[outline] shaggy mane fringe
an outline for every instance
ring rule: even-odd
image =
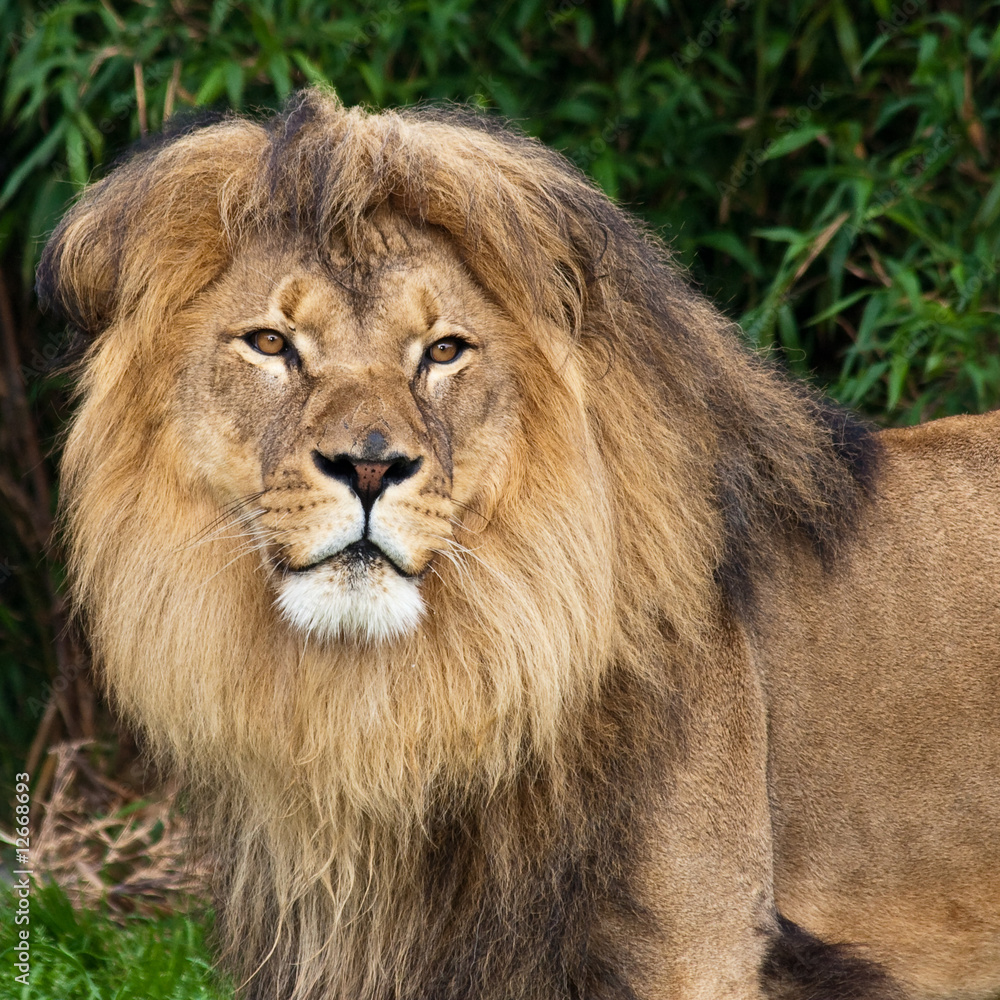
[[[248,996],[409,998],[629,997],[629,960],[593,934],[605,916],[622,926],[644,919],[627,886],[647,806],[674,752],[677,666],[697,661],[720,622],[754,614],[754,584],[783,545],[807,544],[826,562],[838,558],[875,486],[878,453],[865,428],[744,351],[732,325],[686,285],[664,249],[559,155],[488,118],[450,110],[367,113],[316,89],[294,97],[282,113],[263,123],[237,117],[163,138],[86,191],[47,245],[37,278],[40,295],[92,338],[64,463],[63,521],[70,542],[72,583],[109,695],[160,756],[184,773],[205,804],[207,844],[221,858],[224,936],[247,956]],[[307,646],[278,620],[255,559],[223,532],[191,546],[191,534],[228,516],[185,468],[171,391],[179,376],[170,325],[248,243],[307,245],[344,287],[365,290],[365,262],[383,252],[373,217],[388,212],[446,234],[487,296],[565,359],[565,406],[526,386],[526,435],[541,461],[480,533],[481,557],[428,582],[427,604],[441,609],[432,627],[387,649]],[[583,421],[596,474],[572,469],[560,444],[569,419]],[[543,518],[529,501],[543,491],[549,506]]]

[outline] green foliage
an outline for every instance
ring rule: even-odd
[[[233,996],[233,988],[214,971],[205,943],[204,918],[176,915],[157,920],[138,917],[127,918],[122,926],[111,921],[106,913],[75,910],[59,886],[32,884],[30,897],[29,952],[31,966],[27,986],[15,981],[15,963],[20,961],[13,948],[24,925],[14,925],[15,906],[11,891],[5,891],[0,899],[0,957],[5,973],[0,982],[0,1000],[52,1000],[57,997],[86,1000],[224,1000]]]
[[[496,8],[463,0],[379,0],[332,15],[328,3],[259,0],[255,3],[79,0],[20,2],[2,15],[9,45],[1,58],[3,115],[13,131],[0,196],[0,246],[18,252],[27,284],[42,241],[70,196],[143,132],[159,130],[166,112],[211,106],[251,109],[276,106],[294,87],[331,82],[347,103],[407,104],[423,100],[459,100],[496,109],[570,155],[584,170],[660,228],[711,295],[744,323],[754,344],[781,348],[795,370],[816,375],[840,398],[894,423],[991,406],[1000,399],[996,319],[1000,186],[995,139],[1000,132],[998,3],[987,2],[941,13],[920,0],[880,1],[862,13],[840,0],[796,0],[784,5],[738,0],[711,9],[665,1],[514,0]]]

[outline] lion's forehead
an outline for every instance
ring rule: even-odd
[[[409,342],[439,325],[445,334],[449,324],[471,332],[495,325],[496,307],[488,300],[447,242],[426,240],[411,252],[342,265],[298,252],[286,252],[276,257],[265,247],[251,247],[236,256],[225,276],[202,297],[199,312],[211,315],[211,325],[223,328],[271,328],[293,331],[297,345],[308,358],[311,369],[323,364],[404,363]]]

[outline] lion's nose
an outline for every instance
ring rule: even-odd
[[[404,481],[414,475],[422,464],[422,458],[410,459],[404,456],[389,456],[387,461],[373,461],[341,453],[331,458],[315,450],[313,454],[315,465],[324,474],[344,483],[358,496],[366,513],[369,513],[375,501],[388,485]]]

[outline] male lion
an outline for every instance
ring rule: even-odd
[[[1000,989],[1000,803],[996,733],[1000,524],[997,417],[961,418],[876,435],[744,351],[731,324],[685,284],[664,249],[555,153],[490,121],[454,112],[367,113],[311,91],[264,124],[237,118],[171,135],[90,188],[48,242],[38,279],[42,296],[92,339],[64,461],[64,509],[74,589],[109,696],[157,755],[186,778],[218,868],[219,925],[227,956],[251,998],[437,1000],[987,997]]]

